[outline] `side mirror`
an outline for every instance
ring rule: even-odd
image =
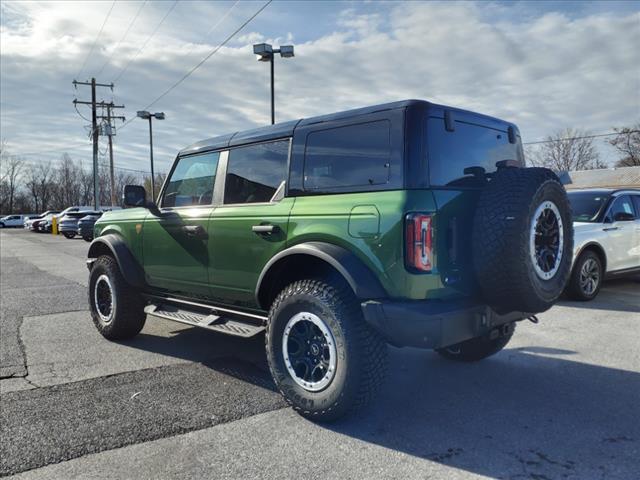
[[[635,220],[635,218],[633,214],[626,212],[617,212],[614,216],[614,220],[615,222],[624,221],[631,221]]]
[[[137,185],[126,185],[123,190],[123,207],[147,207],[146,196],[146,192],[144,187]]]

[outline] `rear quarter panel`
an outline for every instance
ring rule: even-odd
[[[390,297],[410,299],[440,298],[452,295],[454,291],[443,286],[437,268],[432,274],[414,274],[407,271],[404,264],[404,218],[406,213],[411,211],[434,212],[436,207],[432,192],[428,190],[395,190],[375,192],[302,196],[297,198],[289,218],[289,232],[287,246],[313,241],[321,241],[335,244],[347,249],[357,255],[375,274]]]

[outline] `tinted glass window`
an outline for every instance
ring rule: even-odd
[[[636,216],[635,215],[634,208],[630,196],[626,195],[622,195],[616,199],[609,210],[605,219],[605,222],[613,222],[616,214],[622,212]]]
[[[470,186],[474,184],[474,177],[464,174],[464,169],[468,167],[482,167],[487,172],[492,172],[496,170],[496,162],[503,160],[516,160],[523,161],[519,140],[516,144],[509,143],[507,132],[464,122],[454,121],[455,129],[452,133],[445,130],[445,121],[441,118],[429,117],[427,127],[428,158],[430,179],[431,185],[450,186]]]
[[[273,142],[246,146],[233,149],[229,152],[229,156],[225,186],[224,204],[269,202],[282,182],[286,177],[287,163],[289,148],[289,140]]]
[[[216,171],[219,157],[219,152],[213,152],[205,154],[180,158],[172,173],[166,188],[163,198],[162,207],[180,207],[198,205],[206,205],[211,204]]]
[[[640,217],[640,195],[632,195],[633,200],[635,205],[636,214],[637,218]]]
[[[571,204],[573,216],[573,221],[580,222],[595,222],[602,208],[610,197],[604,193],[582,192],[568,192],[568,197]]]
[[[388,183],[391,151],[390,138],[390,122],[386,120],[372,122],[312,132],[307,137],[306,141],[303,183],[305,190],[328,190],[336,188],[363,186]]]

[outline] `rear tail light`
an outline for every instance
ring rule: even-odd
[[[411,213],[406,216],[405,223],[405,251],[406,265],[411,269],[423,272],[430,272],[432,268],[432,237],[432,215],[417,213]]]

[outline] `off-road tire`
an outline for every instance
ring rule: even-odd
[[[575,262],[566,292],[570,299],[581,301],[589,301],[594,299],[598,294],[602,284],[602,280],[604,275],[602,262],[599,256],[591,250],[587,250],[582,253]],[[581,284],[581,273],[584,266],[590,260],[594,262],[598,272],[598,279],[597,284],[593,292],[589,294],[584,291]]]
[[[74,238],[76,235],[76,233],[72,232],[62,232],[62,234],[65,238],[70,239]]]
[[[337,282],[327,283],[321,280],[301,280],[288,285],[276,298],[270,309],[266,333],[266,349],[269,366],[276,385],[288,403],[303,416],[316,421],[332,421],[369,403],[384,380],[387,364],[387,346],[381,337],[365,323],[360,306],[349,286]],[[285,364],[282,342],[286,325],[293,316],[301,312],[309,312],[320,317],[334,337],[337,356],[336,371],[330,383],[323,390],[312,392],[307,390],[294,381]]]
[[[515,331],[515,324],[510,333],[490,340],[489,336],[476,337],[460,343],[436,350],[437,353],[448,359],[463,362],[475,362],[496,354],[504,348],[511,339]]]
[[[499,313],[514,311],[538,313],[549,309],[562,293],[570,275],[573,247],[573,231],[571,209],[565,190],[558,178],[551,170],[544,168],[505,168],[497,171],[481,193],[474,219],[472,239],[475,276],[484,300]],[[557,207],[562,221],[563,242],[561,258],[554,275],[547,279],[541,278],[536,272],[530,246],[531,225],[537,209],[546,202],[551,202]]]
[[[91,269],[89,279],[89,303],[92,319],[99,332],[106,338],[112,340],[120,340],[133,337],[141,331],[145,323],[146,317],[144,310],[145,303],[139,292],[127,283],[122,275],[115,259],[107,255],[103,255],[96,260]],[[109,320],[105,321],[101,316],[95,303],[96,291],[96,284],[99,280],[104,283],[104,279],[100,280],[103,275],[107,277],[112,289],[112,296],[115,300],[112,304],[112,310]]]

